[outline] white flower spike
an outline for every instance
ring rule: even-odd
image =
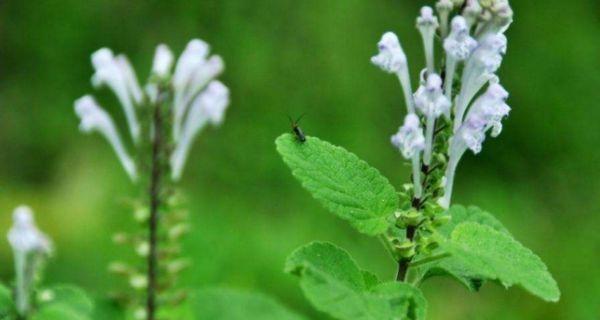
[[[452,102],[442,93],[442,79],[436,73],[428,74],[426,82],[420,86],[414,96],[415,103],[417,110],[426,117],[426,127],[425,150],[423,159],[423,163],[428,166],[430,165],[433,145],[433,134],[435,127],[435,122],[437,118],[443,114],[448,113]]]
[[[427,69],[427,73],[431,73],[435,72],[434,57],[434,39],[435,33],[439,25],[437,17],[433,13],[433,9],[427,6],[421,7],[421,15],[417,19],[417,27],[422,37],[425,53]]]
[[[173,86],[175,91],[173,129],[173,136],[175,141],[179,140],[182,134],[182,129],[184,117],[190,108],[192,103],[209,82],[223,72],[224,68],[224,63],[220,56],[215,55],[208,58],[210,49],[208,44],[198,39],[191,40],[178,60],[173,77]]]
[[[180,140],[170,158],[170,162],[172,171],[172,179],[176,181],[180,179],[190,150],[194,139],[207,123],[218,125],[223,121],[225,111],[229,103],[229,89],[219,81],[212,81],[207,87],[193,102],[182,130],[182,134]]]
[[[116,154],[128,175],[134,181],[136,181],[137,177],[135,162],[129,155],[125,149],[112,119],[108,113],[100,107],[92,97],[88,95],[86,95],[75,101],[74,106],[76,113],[81,120],[80,129],[82,132],[89,133],[95,131],[99,133],[106,138],[109,143],[113,148]]]
[[[114,92],[123,108],[133,141],[137,143],[140,139],[141,129],[136,114],[134,105],[142,103],[143,94],[133,70],[127,59],[123,56],[114,56],[113,52],[107,48],[102,48],[93,53],[91,57],[92,62],[95,72],[92,78],[92,84],[96,87],[107,86]]]
[[[469,58],[473,51],[477,46],[477,41],[469,36],[469,28],[465,19],[461,16],[457,16],[453,18],[451,25],[451,31],[448,37],[444,41],[443,46],[447,56],[446,67],[446,71],[445,94],[448,99],[452,99],[452,88],[454,76],[458,62],[464,61]]]
[[[423,131],[421,127],[419,118],[414,113],[409,113],[405,118],[403,126],[400,127],[398,132],[391,137],[392,144],[399,149],[405,158],[412,160],[412,166],[414,190],[414,195],[417,199],[421,197],[422,193],[421,181],[420,176],[421,172],[420,159],[420,153],[425,149],[425,139],[423,135]]]
[[[18,314],[22,316],[27,314],[31,307],[31,296],[36,273],[41,259],[51,254],[52,249],[51,240],[36,227],[32,210],[26,206],[18,206],[13,213],[13,224],[8,233],[7,237],[13,251],[15,262],[15,303]]]
[[[378,47],[379,53],[371,58],[371,62],[386,72],[394,74],[399,78],[404,94],[406,106],[409,113],[414,113],[414,103],[412,99],[412,88],[407,63],[407,59],[405,54],[396,35],[392,32],[386,32],[378,43]]]

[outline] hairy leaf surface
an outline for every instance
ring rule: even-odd
[[[299,277],[302,290],[310,302],[319,310],[326,313],[335,318],[345,320],[386,320],[409,319],[425,319],[426,309],[426,301],[418,289],[406,283],[394,282],[381,283],[375,276],[360,269],[347,252],[329,243],[314,242],[297,250],[287,259],[285,271]]]
[[[448,257],[448,258],[421,266],[417,268],[411,268],[410,272],[414,278],[417,278],[417,282],[425,280],[431,277],[438,276],[448,275],[454,278],[467,287],[469,290],[476,291],[480,289],[484,282],[478,275],[471,272],[471,270],[465,267],[462,262],[454,257]],[[448,212],[451,217],[451,221],[437,230],[448,239],[456,226],[465,222],[476,222],[490,227],[500,232],[510,235],[509,231],[491,214],[474,206],[466,207],[459,205],[453,205]],[[414,260],[418,260],[424,257],[418,257]]]
[[[358,231],[370,235],[377,235],[386,231],[390,223],[388,219],[393,212],[397,209],[399,201],[394,187],[375,169],[352,153],[314,137],[308,137],[304,143],[298,142],[292,134],[284,134],[276,140],[277,149],[285,162],[291,169],[293,174],[312,195],[317,199],[329,210],[340,217],[350,222]]]
[[[483,278],[497,280],[505,286],[520,285],[528,291],[546,301],[558,301],[560,294],[557,284],[548,271],[546,266],[538,256],[515,240],[510,235],[495,230],[491,227],[471,222],[459,224],[452,232],[450,241],[443,245],[452,253],[454,258],[459,260],[467,271]]]

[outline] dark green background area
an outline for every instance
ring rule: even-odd
[[[275,151],[273,140],[290,127],[286,116],[307,113],[302,123],[305,132],[349,149],[381,171],[398,187],[407,181],[409,171],[398,152],[390,146],[389,137],[401,123],[404,114],[403,99],[397,80],[373,67],[369,61],[383,32],[390,30],[398,33],[409,59],[414,84],[423,61],[420,39],[413,25],[419,6],[433,1],[385,0],[363,0],[79,1],[1,1],[0,5],[0,235],[8,231],[12,208],[24,202],[34,207],[41,227],[55,240],[57,256],[48,266],[47,283],[73,282],[100,296],[121,281],[106,273],[107,262],[128,254],[111,243],[111,233],[132,227],[131,216],[122,200],[136,193],[107,144],[98,135],[84,136],[77,131],[78,120],[72,109],[74,99],[93,92],[125,128],[124,121],[114,98],[105,90],[92,92],[89,55],[103,45],[127,54],[134,64],[141,80],[147,78],[155,45],[163,41],[179,53],[191,37],[205,38],[226,61],[227,71],[221,78],[231,89],[233,100],[222,128],[206,130],[194,146],[182,183],[195,226],[185,245],[194,265],[184,276],[188,286],[224,285],[261,291],[277,297],[287,305],[313,319],[327,319],[310,308],[292,277],[282,273],[284,259],[293,249],[312,240],[329,240],[349,250],[363,268],[374,270],[383,279],[393,279],[394,265],[376,240],[360,235],[318,205],[296,182]],[[430,303],[430,319],[597,319],[600,315],[600,239],[598,235],[600,208],[600,4],[597,0],[539,1],[512,0],[516,21],[508,32],[509,48],[499,76],[511,95],[509,102],[513,109],[500,138],[487,140],[479,156],[467,155],[459,167],[454,201],[464,204],[476,204],[494,213],[523,243],[541,256],[563,289],[560,303],[546,304],[517,288],[506,291],[495,284],[487,285],[477,294],[468,292],[451,280],[434,279],[423,286]],[[8,282],[12,273],[12,260],[7,241],[0,241],[0,279]]]

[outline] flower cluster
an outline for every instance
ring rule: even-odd
[[[391,32],[386,32],[378,44],[379,53],[371,59],[372,63],[389,73],[397,75],[404,93],[408,113],[398,133],[392,137],[392,142],[401,152],[404,157],[412,161],[413,181],[413,197],[418,200],[425,196],[423,175],[429,175],[435,153],[440,166],[447,168],[441,181],[442,194],[433,193],[426,196],[437,199],[437,203],[445,209],[450,205],[455,172],[462,155],[469,149],[474,153],[479,153],[487,132],[491,130],[491,137],[499,136],[502,128],[501,120],[508,115],[510,108],[506,103],[509,94],[500,84],[496,73],[506,52],[507,40],[504,33],[512,22],[512,10],[507,0],[439,0],[436,4],[437,17],[431,7],[423,7],[415,23],[421,35],[425,53],[426,66],[421,73],[420,85],[416,92],[412,91],[407,59],[397,36]],[[434,45],[436,32],[439,36],[444,55],[443,64],[435,65]],[[436,143],[437,135],[444,141]],[[452,91],[458,87],[457,93]],[[440,134],[448,131],[447,135]]]
[[[130,63],[124,55],[114,55],[110,49],[104,47],[93,53],[91,59],[95,72],[92,77],[94,87],[107,87],[114,93],[123,109],[131,140],[130,146],[138,148],[144,139],[149,139],[153,129],[144,137],[142,116],[155,103],[167,103],[171,105],[173,150],[169,160],[172,180],[177,180],[181,177],[188,153],[196,136],[209,124],[218,125],[223,121],[225,111],[229,103],[229,89],[215,78],[224,71],[224,62],[219,55],[210,55],[209,45],[202,40],[196,39],[189,42],[176,63],[172,52],[164,43],[157,46],[148,83],[142,88]],[[80,129],[84,132],[98,132],[109,142],[131,180],[136,181],[139,174],[135,159],[124,143],[111,116],[88,94],[75,101],[75,112],[81,120]]]
[[[52,250],[51,240],[36,227],[32,210],[26,206],[18,206],[13,213],[13,224],[7,236],[10,245],[13,251],[15,264],[15,305],[19,315],[24,316],[30,311],[31,303],[31,296],[33,292],[36,278],[44,258],[51,254]]]

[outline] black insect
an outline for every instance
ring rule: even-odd
[[[299,142],[303,143],[307,140],[302,130],[299,126],[299,121],[303,118],[304,114],[294,121],[290,116],[288,116],[292,129],[292,131],[296,137]]]

